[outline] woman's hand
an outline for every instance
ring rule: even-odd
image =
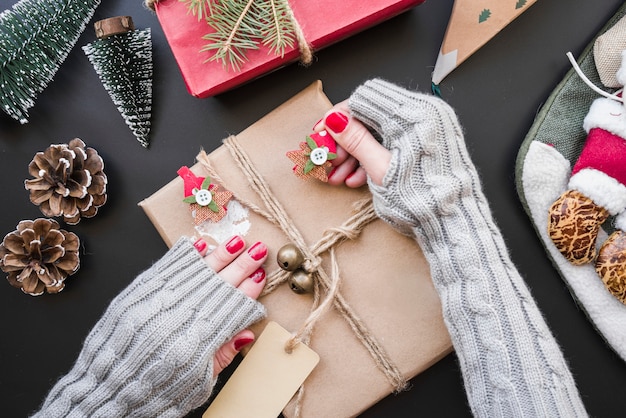
[[[234,236],[216,248],[207,255],[208,249],[207,243],[201,238],[193,244],[204,258],[208,265],[224,280],[243,292],[249,297],[255,299],[259,296],[265,284],[265,271],[262,266],[267,256],[267,248],[264,243],[258,242],[246,249],[246,244],[241,236]],[[214,357],[214,377],[229,365],[240,350],[245,346],[253,342],[255,337],[252,331],[246,329],[238,333],[229,341],[219,348]]]
[[[326,130],[334,138],[338,145],[337,150],[337,158],[332,160],[333,169],[329,174],[328,184],[339,185],[344,183],[349,187],[355,188],[366,184],[368,175],[376,185],[381,185],[390,163],[391,157],[391,152],[385,148],[378,142],[361,122],[351,116],[347,101],[343,101],[332,108],[314,127],[315,132]]]

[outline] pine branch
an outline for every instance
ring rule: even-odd
[[[187,4],[188,12],[197,17],[199,21],[208,18],[212,13],[212,8],[211,6],[212,0],[179,0],[179,1]]]
[[[208,61],[220,60],[225,67],[229,65],[233,70],[239,70],[241,66],[246,60],[246,51],[259,48],[257,40],[260,34],[255,16],[260,16],[258,5],[255,0],[234,0],[227,3],[223,2],[216,4],[214,12],[207,20],[208,24],[215,29],[215,32],[204,36],[203,38],[212,42],[204,46],[200,51],[216,51]]]
[[[247,60],[246,54],[250,50],[258,49],[260,44],[267,46],[272,53],[283,56],[285,48],[293,46],[295,41],[294,24],[288,11],[289,5],[287,0],[233,0],[228,2],[224,1],[214,4],[212,13],[207,19],[207,23],[214,29],[213,33],[207,34],[202,38],[211,41],[202,48],[200,52],[213,52],[213,54],[207,61],[221,61],[224,67],[229,67],[234,70],[239,70]]]
[[[294,24],[290,17],[290,13],[287,9],[290,7],[286,0],[270,0],[263,3],[268,14],[261,20],[270,22],[270,24],[261,29],[263,41],[263,45],[268,46],[273,53],[282,57],[286,48],[294,45],[295,38],[294,33]]]
[[[35,104],[35,97],[45,89],[77,41],[101,0],[22,0],[0,14],[0,105],[5,112],[22,123],[28,123],[28,110]]]

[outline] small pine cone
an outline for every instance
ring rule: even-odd
[[[95,149],[85,147],[85,143],[79,138],[75,138],[67,144],[52,145],[45,150],[36,154],[28,167],[30,175],[35,179],[25,180],[25,188],[30,191],[30,201],[38,206],[44,215],[50,217],[62,216],[67,223],[73,225],[78,223],[82,217],[90,218],[94,216],[107,199],[106,191],[107,177],[103,171],[104,167],[104,162]]]
[[[7,279],[12,286],[19,288],[25,293],[35,296],[41,295],[45,291],[49,293],[57,293],[63,290],[66,277],[76,272],[80,268],[79,252],[80,240],[74,233],[59,229],[59,223],[51,219],[40,218],[35,220],[24,220],[19,223],[16,230],[6,235],[0,245],[0,268],[7,274]]]

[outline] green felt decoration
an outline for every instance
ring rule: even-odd
[[[208,208],[214,212],[219,212],[219,208],[217,204],[214,199],[209,203]]]
[[[201,189],[209,190],[209,188],[211,184],[211,180],[209,176],[206,176],[201,184]]]
[[[308,145],[311,150],[318,148],[318,146],[316,142],[309,136],[307,136],[306,139],[306,141]]]

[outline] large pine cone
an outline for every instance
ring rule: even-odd
[[[94,216],[107,199],[106,191],[107,177],[103,171],[104,167],[103,161],[94,148],[85,148],[85,143],[77,137],[66,144],[52,145],[43,152],[39,152],[35,155],[28,168],[30,174],[35,179],[25,180],[25,188],[30,191],[30,201],[39,206],[44,215],[50,217],[63,216],[65,221],[69,224],[77,224],[82,217],[90,218]]]
[[[19,223],[16,230],[6,235],[0,246],[0,268],[7,274],[7,279],[12,286],[22,289],[25,293],[35,296],[43,294],[44,290],[50,293],[57,293],[63,290],[66,277],[76,272],[79,268],[79,252],[80,240],[74,233],[59,229],[59,223],[51,219],[40,218],[35,220],[24,220]]]

